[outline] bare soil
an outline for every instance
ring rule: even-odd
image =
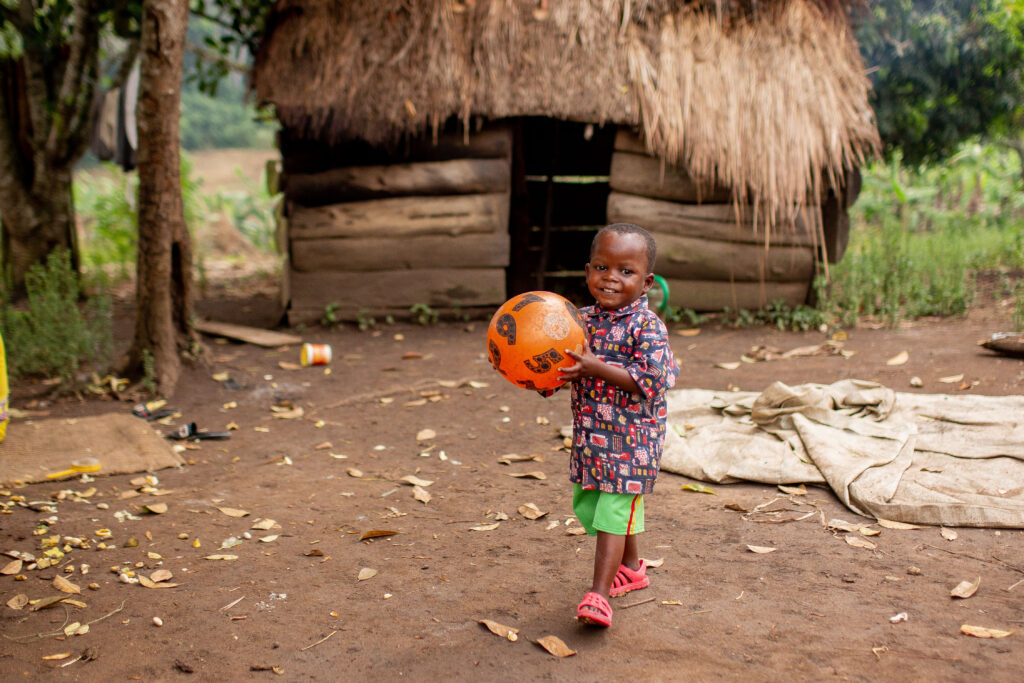
[[[466,679],[503,680],[1019,680],[1024,666],[1024,633],[983,640],[959,633],[963,623],[1015,632],[1024,625],[1024,530],[959,529],[950,541],[936,528],[880,531],[873,550],[854,548],[824,526],[828,520],[866,521],[846,509],[829,490],[812,487],[803,499],[820,506],[820,514],[779,524],[747,521],[727,503],[750,509],[784,495],[773,486],[714,485],[715,496],[681,489],[687,479],[664,472],[648,501],[642,555],[664,563],[651,571],[652,587],[614,600],[614,626],[606,631],[583,627],[572,618],[592,575],[593,540],[568,533],[571,511],[566,452],[558,430],[571,422],[566,392],[546,400],[510,385],[492,371],[484,355],[485,320],[419,326],[406,321],[361,332],[352,327],[304,330],[304,339],[333,346],[331,364],[298,369],[298,347],[272,349],[208,338],[207,363],[187,368],[170,404],[181,416],[153,426],[165,433],[190,421],[211,432],[236,427],[229,440],[190,443],[183,468],[155,472],[157,492],[125,497],[140,488],[132,474],[31,485],[2,492],[0,501],[52,501],[56,514],[13,504],[0,517],[0,549],[41,553],[40,521],[57,514],[46,534],[90,538],[90,550],[73,549],[53,568],[0,577],[0,680],[272,680]],[[916,321],[895,329],[866,325],[847,331],[850,357],[821,356],[716,367],[762,345],[784,350],[824,342],[826,335],[709,324],[692,337],[672,326],[672,345],[682,366],[679,387],[760,390],[776,379],[791,384],[855,378],[877,380],[899,391],[1004,395],[1024,393],[1024,361],[988,353],[975,342],[1009,327],[1010,303],[990,300],[965,319]],[[272,328],[282,313],[272,278],[211,284],[198,304],[199,314],[229,322]],[[74,417],[132,409],[130,400],[49,401],[43,384],[13,386],[13,405],[38,417]],[[4,605],[20,593],[33,600],[59,594],[52,584],[59,575],[81,587],[83,608],[63,603],[37,611]],[[161,590],[121,582],[111,569],[170,570],[177,587]],[[577,655],[558,659],[533,643],[548,634],[561,638]],[[132,311],[123,301],[117,308],[116,330],[122,346],[130,337]],[[487,618],[519,630],[515,643],[492,634],[478,622]],[[981,577],[978,592],[966,601],[949,597],[954,585]],[[402,479],[410,474],[431,482],[425,504]],[[91,498],[54,500],[63,490],[85,491],[96,488]],[[548,514],[532,521],[517,511],[528,502]],[[505,466],[497,460],[509,452],[538,458]],[[73,622],[90,625],[88,633],[66,637],[61,631]],[[251,529],[258,518],[277,521],[272,530]],[[105,550],[98,550],[100,528],[112,531]],[[910,358],[902,366],[885,363],[904,350]],[[167,504],[164,514],[145,513],[144,505]],[[747,545],[776,547],[771,554],[754,554]],[[248,511],[245,517],[228,516],[219,507]],[[798,507],[782,497],[771,508]],[[509,476],[539,471],[544,479]],[[938,380],[963,373],[961,384]],[[362,538],[383,529],[396,535]]]
[[[209,363],[189,368],[170,405],[182,412],[163,431],[193,420],[204,431],[238,426],[227,441],[200,441],[184,452],[186,467],[155,472],[162,495],[120,496],[137,488],[131,474],[12,488],[1,499],[49,500],[63,489],[98,489],[90,499],[61,501],[49,533],[92,538],[92,550],[72,549],[58,567],[0,578],[2,603],[21,593],[34,600],[57,594],[51,584],[58,574],[82,587],[82,608],[62,604],[39,611],[1,607],[0,676],[5,679],[130,680],[248,680],[281,672],[286,680],[451,679],[681,679],[1020,680],[1023,634],[989,640],[960,635],[962,623],[1014,631],[1023,623],[1024,531],[958,528],[956,541],[945,541],[938,528],[881,532],[874,551],[851,547],[823,526],[832,517],[858,521],[828,490],[811,487],[808,497],[822,512],[800,521],[772,524],[746,521],[726,503],[749,509],[783,495],[767,485],[715,485],[715,496],[682,490],[685,478],[664,473],[649,500],[642,555],[665,562],[651,571],[652,587],[615,600],[614,626],[608,631],[579,626],[572,617],[591,577],[593,540],[566,533],[571,512],[566,455],[558,431],[571,420],[567,394],[544,400],[499,378],[484,359],[484,320],[421,326],[403,322],[369,330],[309,328],[304,338],[333,346],[331,364],[297,369],[299,348],[270,349],[209,339]],[[1024,361],[987,353],[975,343],[1008,324],[999,306],[964,320],[926,320],[893,329],[849,329],[850,358],[825,356],[742,364],[733,372],[714,367],[762,344],[784,350],[822,342],[824,334],[708,326],[692,337],[672,332],[673,347],[683,366],[679,386],[757,391],[775,379],[794,384],[852,377],[877,380],[899,391],[956,392],[959,386],[937,380],[963,372],[967,392],[1019,395],[1024,389]],[[270,294],[200,301],[200,313],[231,322],[271,327],[279,317],[278,301]],[[64,418],[131,409],[131,403],[99,400],[46,403],[38,385],[15,386],[14,405]],[[15,505],[1,518],[0,548],[40,553],[40,537],[32,533],[48,514]],[[120,582],[110,568],[169,569],[178,587],[161,591]],[[555,634],[578,654],[559,660],[532,641]],[[485,618],[520,630],[517,643],[493,635],[477,622]],[[980,589],[967,601],[949,597],[954,585],[981,577]],[[406,475],[431,480],[428,504],[416,500]],[[85,636],[52,635],[74,621],[93,624]],[[303,408],[301,418],[275,418],[274,405]],[[516,510],[532,502],[548,515],[529,521]],[[507,453],[537,454],[538,461],[498,464]],[[106,550],[96,550],[100,527],[113,531]],[[275,519],[280,528],[251,530],[258,518]],[[167,503],[165,514],[145,514],[144,504]],[[908,363],[891,367],[884,362],[906,349]],[[130,309],[121,308],[118,329],[130,330]],[[248,517],[228,517],[217,506],[246,510]],[[772,554],[752,554],[747,545],[776,547]],[[398,534],[360,540],[375,529]],[[541,471],[544,480],[509,476]],[[120,509],[141,517],[118,522]],[[363,568],[377,570],[372,578],[358,580]],[[203,559],[214,554],[236,555],[234,560]],[[921,377],[924,387],[911,389],[911,376]],[[231,536],[243,542],[220,550]],[[67,659],[43,659],[67,651]]]

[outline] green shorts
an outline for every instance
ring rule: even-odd
[[[620,494],[603,492],[598,490],[585,490],[578,484],[573,484],[573,507],[576,517],[589,535],[595,535],[599,531],[619,535],[630,535],[644,532],[644,510],[643,495],[635,494]]]

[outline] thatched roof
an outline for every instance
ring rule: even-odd
[[[642,133],[651,152],[703,179],[734,186],[738,201],[754,201],[770,214],[803,201],[823,174],[832,180],[877,151],[878,138],[868,100],[869,85],[846,15],[842,0],[709,1],[657,0],[452,0],[282,0],[277,3],[264,44],[257,57],[252,84],[260,101],[273,103],[282,122],[304,134],[332,140],[359,138],[375,143],[393,141],[407,133],[422,133],[453,116],[497,118],[540,115],[572,120],[634,125]]]

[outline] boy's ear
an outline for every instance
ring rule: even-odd
[[[652,287],[655,281],[655,277],[653,273],[649,273],[645,276],[643,290],[642,294],[647,294]]]

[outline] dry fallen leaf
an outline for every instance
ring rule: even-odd
[[[783,485],[778,485],[778,489],[783,492],[792,495],[807,495],[808,492],[805,485],[801,484],[799,487],[795,487]]]
[[[866,536],[876,536],[881,534],[881,530],[871,528],[867,526],[862,526],[858,531],[861,535]]]
[[[829,521],[827,527],[831,529],[834,529],[851,533],[856,533],[866,525],[863,523],[851,523],[838,518],[834,518]]]
[[[419,431],[416,436],[416,441],[426,441],[434,439],[436,436],[436,432],[432,429],[426,428]]]
[[[952,384],[958,383],[962,381],[964,377],[964,373],[958,373],[960,374],[939,378],[937,381],[941,383]]]
[[[947,528],[941,526],[940,533],[943,538],[948,541],[952,541],[956,540],[958,536],[957,532]]]
[[[20,558],[7,563],[0,571],[0,574],[7,575],[13,575],[17,574],[22,570],[23,562]]]
[[[963,624],[960,629],[963,634],[981,638],[1004,638],[1009,636],[1017,631],[1006,631],[984,627]]]
[[[886,365],[891,366],[903,365],[909,361],[909,355],[908,351],[904,350],[900,352],[900,353],[886,361]]]
[[[506,626],[492,620],[486,619],[482,619],[478,622],[487,628],[494,634],[513,642],[518,641],[518,629]]]
[[[349,476],[355,478],[359,478],[363,477],[363,472],[357,468],[351,467],[346,469],[346,471]]]
[[[413,486],[417,486],[428,487],[435,482],[431,480],[422,479],[414,475],[406,475],[397,481],[407,483]]]
[[[664,557],[653,560],[643,559],[643,561],[648,568],[657,568],[663,566],[664,562]]]
[[[746,545],[747,549],[752,552],[760,554],[765,554],[770,553],[775,551],[777,549],[774,547],[767,547],[751,545]]]
[[[278,525],[275,520],[267,518],[258,518],[253,524],[250,528],[256,530],[269,530]]]
[[[551,654],[561,658],[575,655],[577,652],[571,649],[559,638],[553,635],[549,635],[538,639],[535,642]]]
[[[494,523],[472,527],[471,526],[470,530],[475,531],[490,531],[496,529],[500,526],[500,522],[494,522]]]
[[[702,328],[692,328],[686,329],[677,330],[677,334],[681,336],[691,337],[700,334]]]
[[[174,575],[169,570],[163,569],[158,569],[151,574],[150,578],[153,582],[157,583],[171,579]]]
[[[736,503],[726,503],[723,507],[727,509],[739,512],[744,513],[748,512],[749,510]]]
[[[980,585],[981,576],[979,576],[973,583],[966,580],[962,581],[954,588],[950,591],[950,596],[963,599],[969,598],[975,594]]]
[[[422,487],[415,484],[412,489],[413,496],[416,500],[426,504],[431,501],[432,497],[428,491]]]
[[[722,369],[729,370],[734,370],[740,367],[741,363],[739,362],[720,362],[715,364],[715,367]]]
[[[874,550],[877,546],[873,543],[859,536],[848,535],[844,537],[848,545],[859,548]]]
[[[281,369],[288,370],[300,370],[303,366],[299,364],[286,361],[278,361],[278,365]]]
[[[516,473],[505,473],[509,476],[519,478],[531,478],[541,480],[545,480],[546,476],[543,472],[539,471],[532,471],[534,472]]]
[[[274,542],[279,538],[279,534],[275,534],[259,538],[259,542],[266,543]]]
[[[228,561],[235,560],[239,557],[237,555],[227,554],[213,554],[204,557],[203,559],[212,560],[219,560]]]
[[[378,529],[369,530],[362,533],[359,538],[360,541],[374,538],[391,536],[399,534],[400,532],[392,530]]]
[[[9,600],[6,603],[8,607],[15,610],[19,610],[28,605],[29,600],[26,594],[17,594]]]
[[[501,464],[509,465],[514,462],[533,461],[540,462],[544,462],[544,458],[542,454],[519,455],[517,454],[506,454],[498,459],[497,462]]]
[[[378,570],[367,567],[363,567],[359,572],[357,578],[358,581],[363,581],[372,578],[378,574]]]
[[[166,513],[168,509],[168,505],[164,503],[154,503],[152,504],[144,505],[144,509],[149,512],[155,514],[161,514]]]
[[[921,529],[922,527],[911,524],[879,518],[877,521],[878,525],[886,528],[898,530],[908,530]]]
[[[68,657],[72,654],[69,650],[68,652],[58,653],[40,657],[44,660],[60,660]]]
[[[244,510],[227,507],[223,507],[217,506],[217,509],[226,515],[230,517],[239,518],[244,517],[250,514],[249,512]]]
[[[81,592],[80,587],[72,583],[63,577],[58,575],[54,579],[52,583],[53,587],[62,592],[72,594],[80,594]]]
[[[518,507],[519,514],[528,519],[535,520],[545,516],[547,512],[542,511],[533,503],[527,503]]]

